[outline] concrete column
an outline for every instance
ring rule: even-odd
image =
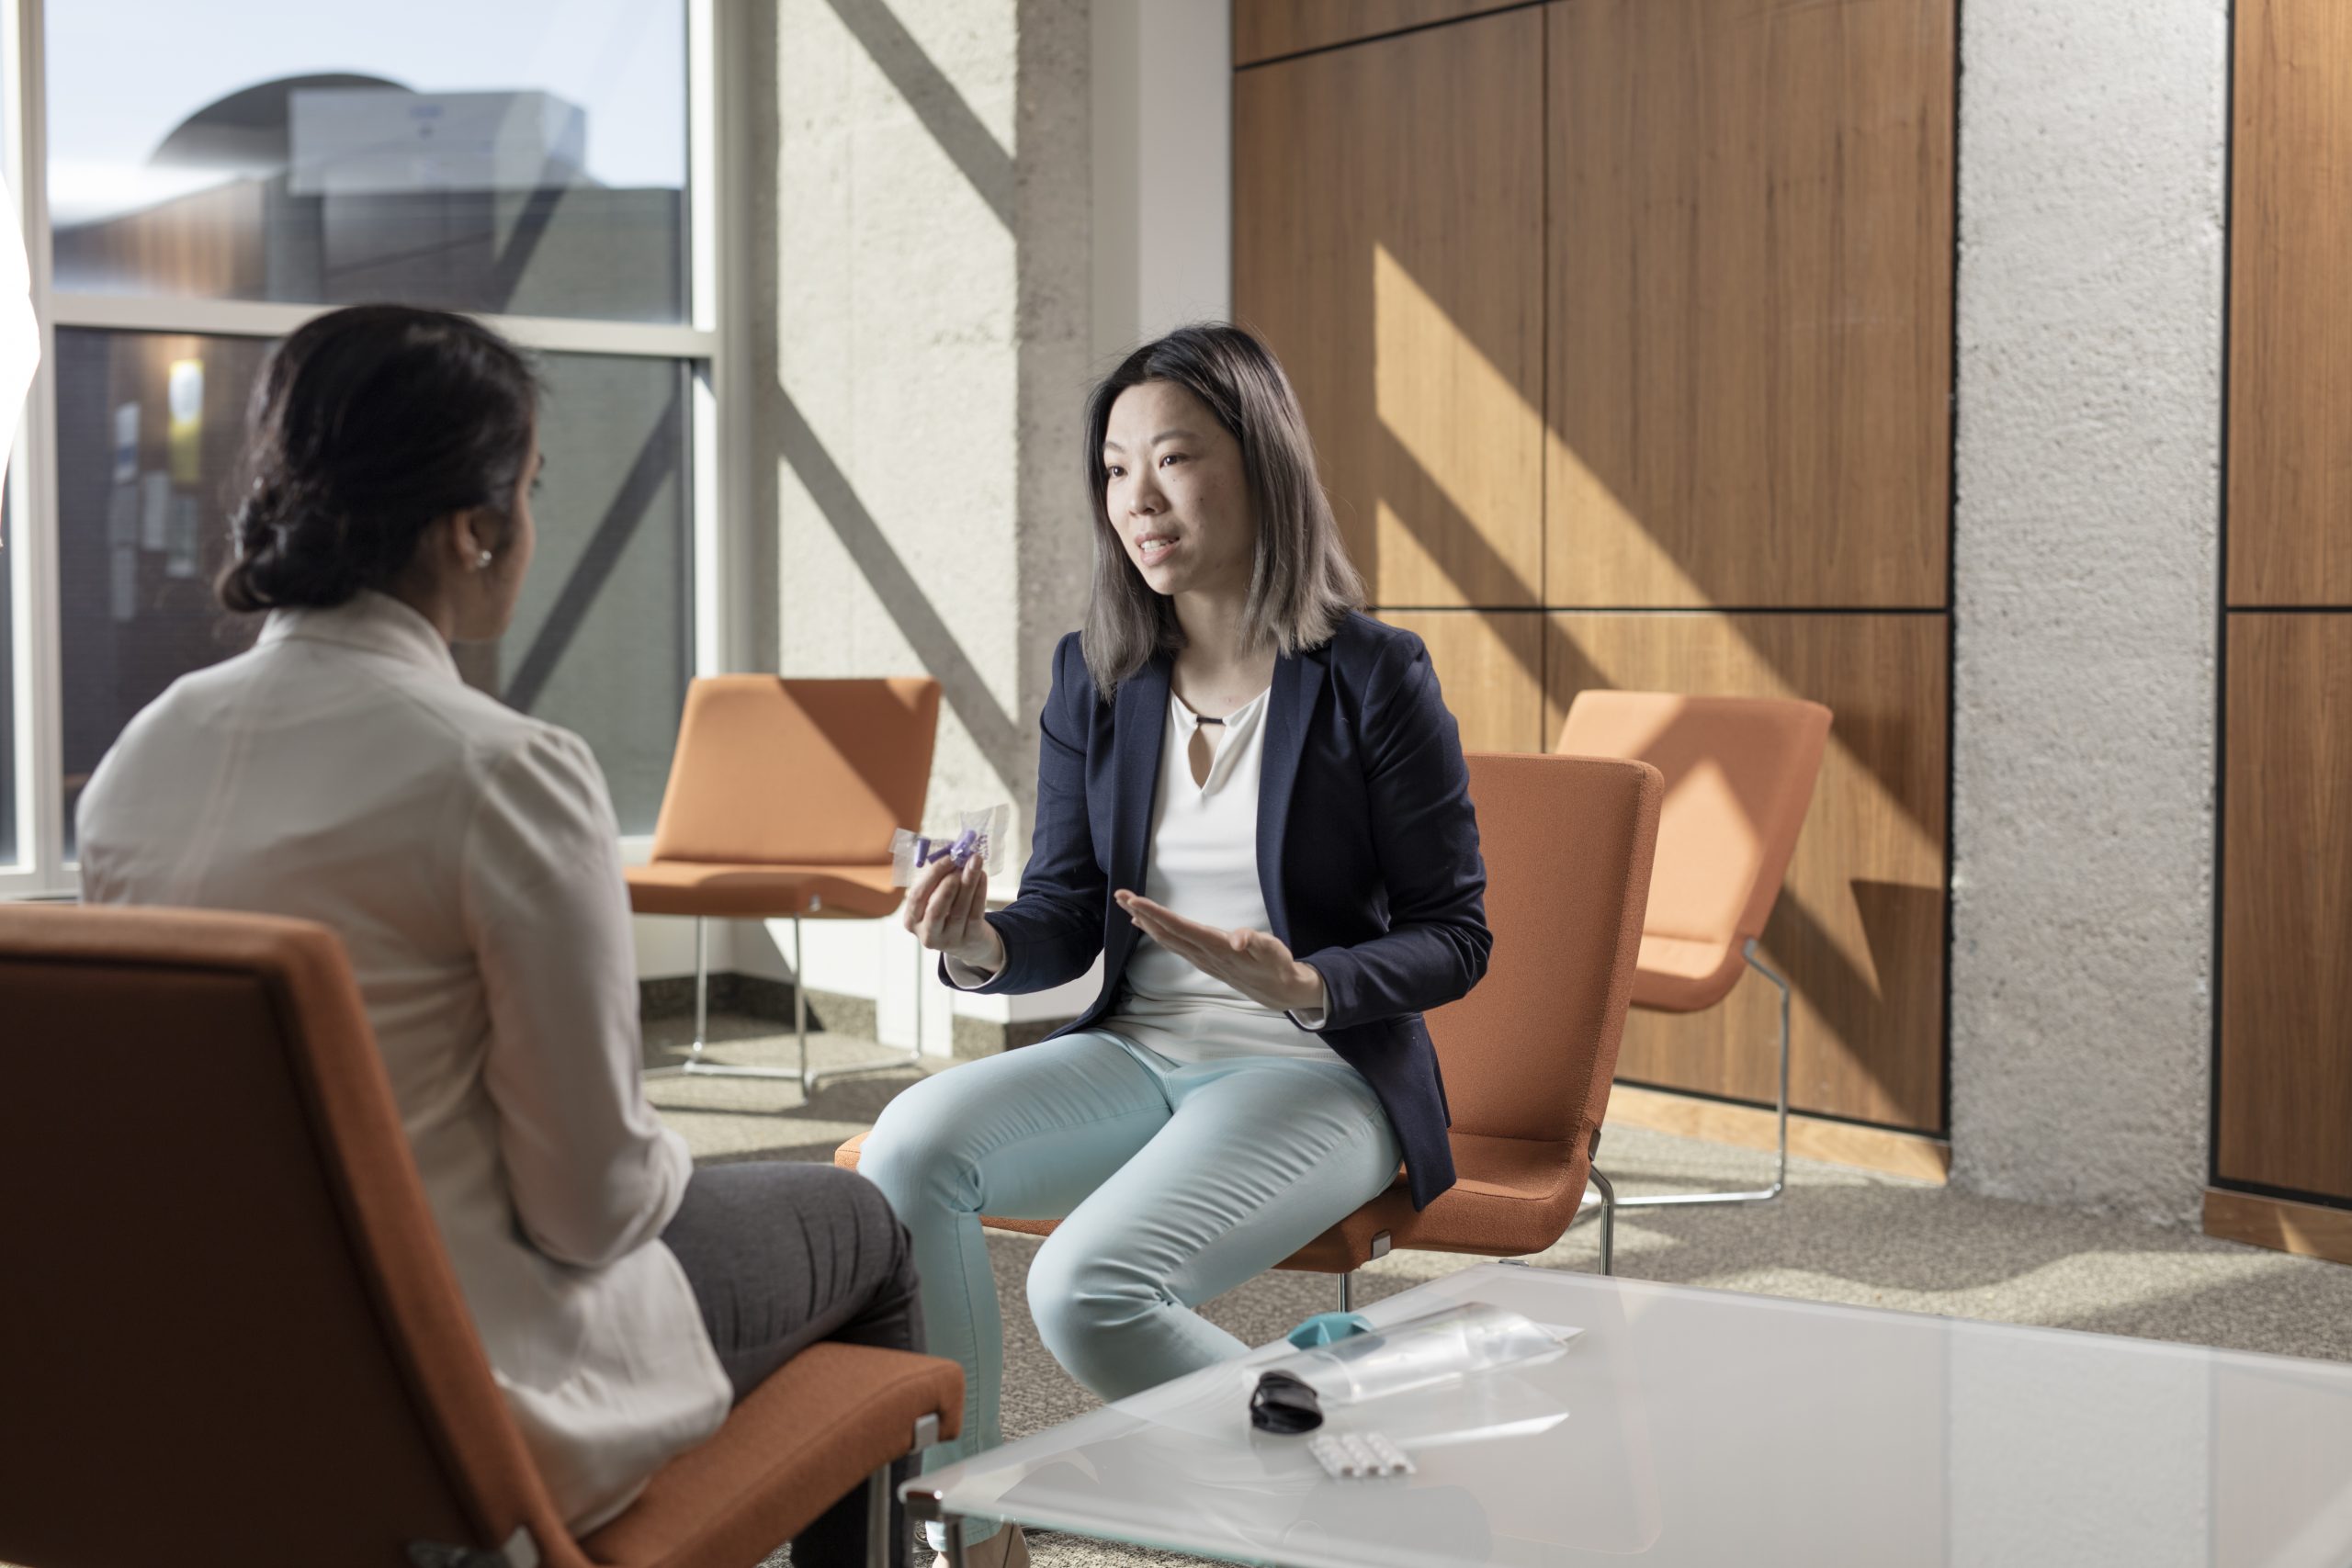
[[[2227,0],[1968,0],[1962,7],[1951,1089],[1954,1181],[1990,1193],[2191,1224],[2206,1176],[2210,1072],[2228,9]]]
[[[1038,716],[1048,689],[1053,642],[1081,620],[1091,551],[1076,452],[1091,325],[1090,21],[1087,0],[778,0],[753,33],[773,74],[756,107],[763,121],[756,403],[775,459],[752,503],[776,522],[775,666],[790,675],[932,674],[944,695],[930,795],[933,820],[1005,799],[1018,807],[1020,826],[998,897],[1013,893],[1033,814]],[[881,1039],[947,1050],[949,1013],[1009,1027],[1045,1010],[1079,1010],[1068,997],[968,998],[942,991],[900,932],[861,921],[809,932],[809,988],[873,999]],[[775,944],[747,925],[736,931],[735,967],[782,975]]]
[[[945,691],[932,800],[936,812],[1012,798],[1022,807],[1023,845],[1034,791],[1037,713],[1045,698],[1053,641],[1081,616],[1090,547],[1075,446],[1087,367],[1090,278],[1088,8],[1081,0],[782,0],[777,8],[776,367],[772,424],[779,444],[779,662],[789,675],[931,673]]]

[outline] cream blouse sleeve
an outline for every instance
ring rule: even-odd
[[[534,1245],[560,1262],[599,1268],[657,1238],[679,1205],[692,1164],[683,1138],[661,1126],[642,1090],[639,998],[616,827],[601,772],[579,738],[549,727],[537,731],[491,767],[460,849],[463,920],[481,968],[492,1022],[484,1080],[500,1119],[499,1138],[520,1224]]]

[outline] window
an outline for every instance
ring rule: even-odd
[[[419,0],[402,6],[319,6],[311,0],[238,0],[206,7],[163,0],[50,0],[47,16],[48,194],[58,290],[329,305],[387,299],[484,313],[675,322],[687,320],[687,17],[684,0]]]
[[[29,9],[6,86],[29,106],[11,122],[11,182],[22,195],[39,310],[51,339],[11,487],[0,568],[0,893],[71,892],[76,795],[127,721],[177,677],[250,647],[259,621],[220,612],[209,587],[227,547],[224,502],[254,379],[274,343],[321,310],[390,299],[477,313],[537,355],[545,382],[538,550],[513,626],[499,645],[458,650],[468,681],[587,739],[607,774],[624,833],[650,832],[688,678],[716,660],[716,473],[734,454],[719,435],[714,0],[424,0],[398,10],[245,0],[200,8],[168,0],[17,0]]]

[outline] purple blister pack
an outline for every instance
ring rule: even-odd
[[[902,828],[893,832],[892,850],[893,886],[905,886],[916,881],[926,868],[943,860],[952,861],[959,872],[978,857],[992,877],[1001,872],[1012,810],[1009,804],[1000,804],[982,809],[962,813],[956,831],[922,833]]]

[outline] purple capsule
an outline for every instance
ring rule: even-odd
[[[981,837],[975,829],[966,829],[958,836],[947,852],[961,871],[975,854],[980,852],[982,843]]]

